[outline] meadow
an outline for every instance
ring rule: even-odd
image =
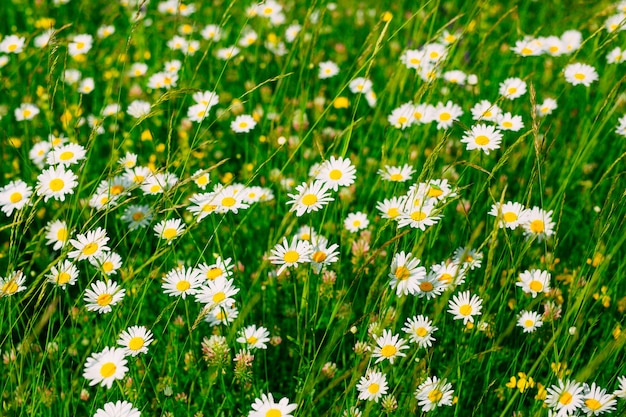
[[[0,416],[85,416],[108,417],[167,416],[498,416],[505,417],[626,415],[626,162],[626,1],[408,1],[296,0],[182,2],[177,0],[10,0],[0,10]]]

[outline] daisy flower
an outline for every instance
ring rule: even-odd
[[[261,394],[261,397],[255,399],[251,406],[252,410],[249,412],[248,417],[267,417],[271,416],[282,417],[292,417],[292,412],[297,408],[297,404],[289,403],[289,398],[283,398],[277,403],[275,402],[271,393],[266,394]]]
[[[538,207],[533,207],[532,209],[528,209],[525,220],[522,224],[526,235],[528,238],[533,237],[537,237],[538,241],[540,241],[554,234],[554,228],[555,224],[552,220],[552,215],[553,211],[546,211]]]
[[[622,376],[618,377],[618,389],[612,394],[615,396],[622,399],[626,398],[626,376]]]
[[[97,410],[93,417],[140,417],[141,413],[137,408],[134,408],[132,403],[126,401],[122,401],[118,400],[117,402],[109,402],[104,404],[103,408]]]
[[[365,376],[361,377],[356,387],[359,392],[359,399],[368,401],[373,400],[377,403],[381,397],[387,393],[388,387],[386,377],[383,373],[370,369],[368,369]]]
[[[25,280],[25,276],[22,271],[18,270],[13,272],[9,274],[6,278],[0,277],[0,297],[11,296],[28,288],[24,284]]]
[[[95,311],[101,314],[112,312],[111,306],[115,305],[125,297],[125,289],[121,288],[117,283],[111,280],[107,282],[99,280],[91,284],[91,288],[85,291],[84,300],[88,311]]]
[[[298,240],[296,236],[292,240],[290,245],[284,236],[282,244],[277,244],[271,251],[271,256],[267,257],[271,264],[280,265],[276,275],[280,275],[287,267],[297,267],[301,263],[306,263],[311,262],[311,256],[313,253],[313,249],[311,245],[308,241]]]
[[[80,34],[73,37],[72,41],[68,45],[68,53],[72,56],[74,56],[87,53],[91,48],[93,43],[93,37],[88,34]]]
[[[69,241],[70,233],[67,223],[65,221],[55,220],[48,223],[45,227],[45,231],[46,245],[53,245],[53,250],[59,250]]]
[[[141,100],[133,100],[129,105],[127,109],[127,113],[133,117],[139,119],[146,116],[150,113],[151,109],[151,103]]]
[[[408,225],[412,228],[418,228],[423,231],[428,227],[438,223],[442,216],[435,215],[436,211],[435,206],[431,203],[411,205],[408,200],[398,216],[398,227],[404,227]]]
[[[219,26],[220,25],[211,24],[206,25],[199,34],[206,40],[211,40],[215,42],[220,41],[222,32]]]
[[[516,99],[526,93],[527,89],[527,85],[522,79],[515,77],[511,77],[513,78],[508,78],[499,84],[499,94],[504,97],[510,100]]]
[[[521,311],[517,322],[517,326],[521,327],[524,333],[533,333],[535,330],[543,325],[542,315],[538,313],[529,311]]]
[[[215,200],[215,192],[207,192],[209,193],[194,194],[189,200],[189,204],[185,209],[190,212],[195,216],[198,223],[210,214],[217,213],[218,206]]]
[[[592,415],[596,416],[608,412],[614,411],[617,401],[612,394],[607,394],[606,389],[597,386],[595,382],[593,382],[584,395],[583,403],[581,411],[589,416]]]
[[[75,284],[79,274],[79,270],[72,262],[68,260],[64,260],[56,265],[51,267],[50,272],[46,276],[48,282],[56,285],[64,289],[65,289],[67,285],[73,285]]]
[[[205,321],[208,322],[210,326],[227,325],[233,322],[238,316],[239,312],[234,305],[229,306],[225,305],[220,306],[215,308],[208,312],[205,317]]]
[[[419,266],[420,260],[413,257],[411,253],[405,253],[403,250],[402,252],[395,254],[390,267],[391,271],[388,275],[391,280],[389,283],[390,287],[396,291],[397,296],[408,295],[408,294],[415,295],[419,290],[419,280],[426,276],[426,270],[424,266]]]
[[[396,219],[400,214],[402,208],[405,204],[405,199],[401,197],[393,197],[390,199],[385,199],[381,202],[377,202],[376,209],[380,211],[382,218],[387,219]]]
[[[15,109],[14,113],[16,121],[21,121],[30,120],[40,113],[40,111],[38,107],[30,103],[22,103],[19,107]]]
[[[492,205],[488,214],[496,217],[500,228],[505,227],[512,230],[516,229],[521,224],[525,221],[526,210],[522,204],[515,202],[510,202],[502,204],[498,202]]]
[[[420,49],[411,49],[404,51],[400,57],[400,61],[408,68],[419,69],[426,60],[425,54],[424,50]]]
[[[331,61],[325,61],[319,63],[319,67],[318,76],[321,79],[325,79],[333,77],[339,73],[339,68],[335,62]]]
[[[38,180],[36,191],[37,195],[44,197],[44,202],[47,202],[51,197],[58,201],[65,201],[65,195],[74,193],[74,189],[78,184],[77,180],[78,178],[71,170],[67,170],[61,165],[46,168],[37,178]]]
[[[223,214],[230,212],[237,214],[240,209],[245,209],[249,208],[249,205],[243,201],[243,193],[241,192],[245,187],[239,184],[233,184],[225,187],[218,185],[213,192],[213,201],[216,206],[215,212]]]
[[[127,224],[130,231],[135,230],[139,228],[144,228],[148,226],[152,219],[152,211],[148,205],[133,205],[135,204],[126,206],[120,219]]]
[[[428,317],[421,315],[420,315],[407,318],[402,329],[409,337],[410,341],[418,345],[418,347],[423,348],[431,347],[435,339],[432,334],[439,329],[433,325],[432,321]]]
[[[363,77],[359,77],[352,80],[349,84],[349,88],[351,92],[356,94],[359,93],[365,94],[372,90],[373,85],[372,81]]]
[[[218,279],[206,281],[198,290],[195,295],[195,301],[206,305],[211,310],[220,306],[233,304],[236,301],[232,297],[241,290],[233,285],[234,279],[219,278]]]
[[[326,238],[318,238],[312,239],[313,245],[312,244],[311,266],[315,274],[319,274],[325,266],[337,261],[339,253],[337,250],[339,246],[338,244],[333,244],[329,246]]]
[[[387,119],[389,124],[395,128],[403,130],[410,126],[414,123],[413,113],[414,107],[411,102],[402,104],[400,107],[394,109],[388,117]]]
[[[344,226],[349,232],[354,233],[367,228],[369,224],[369,220],[367,218],[366,214],[359,212],[349,213],[344,221]]]
[[[543,271],[535,269],[525,271],[519,275],[519,280],[515,285],[522,288],[525,293],[530,293],[534,299],[539,293],[548,293],[550,290],[550,273],[547,271]]]
[[[432,265],[430,274],[439,281],[449,288],[463,284],[465,281],[465,276],[466,270],[457,262],[444,262]]]
[[[117,348],[105,347],[102,352],[94,353],[87,359],[84,366],[83,377],[88,380],[90,386],[99,384],[110,389],[114,381],[123,379],[128,369],[126,365],[128,361],[125,359],[126,353],[125,349]]]
[[[515,131],[516,132],[520,130],[524,127],[524,124],[521,116],[517,115],[513,115],[509,112],[503,114],[498,117],[496,122],[499,128],[503,130]]]
[[[351,185],[354,183],[356,176],[355,177],[356,168],[352,164],[349,158],[344,158],[342,157],[336,158],[332,155],[329,160],[326,161],[321,165],[320,170],[316,177],[316,179],[324,182],[328,187],[334,191],[338,191],[339,186],[346,187]]]
[[[482,305],[482,300],[478,295],[474,294],[470,296],[470,291],[465,291],[461,293],[453,296],[452,300],[449,300],[448,304],[449,308],[448,312],[454,315],[454,320],[463,320],[463,325],[467,324],[468,321],[474,323],[474,315],[481,315]]]
[[[156,237],[166,240],[168,245],[169,245],[185,231],[185,225],[180,218],[164,220],[155,225],[153,229]]]
[[[492,126],[484,124],[479,124],[471,127],[470,131],[466,131],[461,140],[461,142],[466,144],[466,150],[472,150],[479,149],[488,155],[491,150],[499,149],[502,138],[502,135],[499,130]]]
[[[4,37],[0,43],[0,52],[7,53],[19,54],[19,53],[23,52],[26,39],[22,37],[15,35],[9,35]]]
[[[28,204],[29,204],[32,193],[32,187],[28,186],[23,180],[15,180],[0,188],[0,209],[9,217],[11,216],[14,210],[18,211]]]
[[[415,395],[418,401],[418,405],[421,407],[423,412],[427,412],[444,405],[448,406],[452,405],[454,391],[453,391],[452,386],[445,378],[440,380],[435,376],[429,378],[417,387]]]
[[[121,256],[117,253],[113,252],[102,252],[97,256],[91,257],[88,259],[90,264],[94,266],[99,268],[104,274],[108,276],[116,274],[118,269],[122,266],[122,260]]]
[[[110,250],[109,246],[106,246],[109,240],[105,229],[99,227],[95,230],[88,231],[86,234],[78,234],[75,239],[70,239],[69,243],[75,248],[67,254],[69,258],[79,260],[87,259],[100,256],[102,253]]]
[[[239,343],[243,343],[247,345],[247,349],[267,349],[267,345],[266,343],[270,340],[269,336],[269,332],[266,328],[261,326],[257,327],[256,325],[251,325],[246,327],[239,332],[240,336],[235,340]]]
[[[409,348],[404,339],[399,338],[399,335],[393,335],[391,331],[387,330],[383,330],[383,334],[375,340],[377,345],[372,352],[372,357],[378,358],[375,363],[379,363],[386,359],[392,364],[397,357],[403,357],[407,354],[401,351]]]
[[[232,273],[234,266],[232,262],[232,258],[222,259],[219,255],[216,259],[215,263],[209,265],[205,263],[198,265],[197,270],[200,275],[210,281],[215,280],[221,278],[228,278]]]
[[[546,98],[543,102],[544,103],[538,104],[536,106],[536,111],[538,116],[541,117],[548,116],[546,115],[552,114],[553,110],[554,110],[558,107],[557,102],[555,99],[550,98]]]
[[[448,284],[444,282],[439,280],[437,276],[433,274],[429,274],[421,278],[417,281],[418,289],[417,294],[420,298],[424,298],[429,299],[438,297],[442,292],[446,290]]]
[[[442,201],[450,197],[454,197],[457,195],[446,179],[432,179],[424,184],[426,188],[426,197],[437,200],[438,201]]]
[[[445,105],[442,102],[438,103],[433,112],[433,120],[437,122],[437,130],[446,129],[452,127],[453,123],[458,120],[463,113],[461,107],[449,100]]]
[[[471,111],[472,115],[472,119],[478,121],[496,121],[498,117],[502,112],[499,106],[496,105],[487,100],[481,100],[472,107]]]
[[[183,299],[185,299],[187,295],[194,295],[198,292],[203,280],[197,269],[193,268],[181,267],[183,268],[175,268],[168,272],[164,278],[162,285],[165,294],[169,294],[171,296],[179,296]]]
[[[414,105],[413,110],[413,118],[415,123],[419,123],[424,124],[429,123],[435,119],[435,114],[436,108],[430,104],[426,103],[420,103]]]
[[[481,267],[483,256],[483,254],[474,249],[465,247],[460,247],[455,250],[453,257],[453,261],[459,264],[462,264],[463,268],[473,270]]]
[[[328,184],[320,180],[315,180],[311,185],[304,182],[296,187],[297,194],[288,194],[291,200],[287,202],[288,205],[293,204],[293,207],[288,211],[295,211],[298,217],[310,212],[319,210],[334,199],[330,194],[330,189]]]
[[[236,117],[234,121],[232,121],[230,126],[232,130],[236,133],[245,133],[249,132],[256,126],[256,122],[251,115],[243,114],[245,115],[240,115]]]
[[[561,416],[572,415],[583,406],[584,400],[584,387],[579,382],[567,380],[566,383],[559,379],[558,385],[553,385],[547,389],[547,394],[544,402]]]
[[[153,341],[153,333],[144,326],[131,326],[120,334],[117,343],[120,346],[125,350],[127,355],[136,356],[142,353],[148,353],[148,347]]]
[[[574,63],[566,66],[563,71],[565,79],[567,82],[575,86],[581,84],[586,87],[590,87],[591,83],[598,80],[598,74],[594,67],[586,64],[578,63]]]
[[[404,166],[393,166],[385,165],[384,169],[380,169],[376,172],[384,181],[399,182],[405,182],[411,179],[413,174],[416,172],[413,168],[407,164],[402,165]]]

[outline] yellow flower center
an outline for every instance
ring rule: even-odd
[[[524,325],[525,327],[529,328],[534,326],[534,321],[530,319],[526,319],[528,320],[525,320]]]
[[[428,215],[422,211],[418,210],[411,213],[411,219],[415,221],[421,221],[428,217]]]
[[[415,330],[415,334],[419,337],[424,337],[428,334],[428,330],[424,327],[420,327]]]
[[[447,273],[443,273],[438,279],[440,281],[445,282],[443,283],[448,283],[452,281],[453,276]]]
[[[176,283],[176,288],[179,292],[183,292],[187,291],[190,287],[191,286],[189,281],[185,280],[182,280]]]
[[[251,336],[246,339],[246,340],[248,344],[253,345],[258,342],[258,338],[254,336]]]
[[[421,283],[420,282],[419,288],[424,292],[429,292],[433,290],[434,288],[433,284],[430,282],[426,281]]]
[[[71,275],[66,272],[60,272],[57,277],[57,284],[60,285],[66,284],[70,281],[71,277]]]
[[[12,44],[8,46],[8,50],[9,52],[13,52],[17,49],[17,45],[16,44]]]
[[[401,181],[403,179],[403,175],[398,173],[394,173],[396,174],[393,174],[389,177],[391,181]]]
[[[447,112],[444,112],[439,115],[439,119],[442,121],[447,121],[451,119],[451,114]]]
[[[106,306],[110,304],[111,303],[113,298],[111,294],[106,293],[98,296],[96,301],[98,305],[102,306]]]
[[[145,217],[143,213],[144,212],[139,212],[135,212],[132,216],[132,219],[137,222],[142,220]]]
[[[144,339],[141,337],[137,336],[130,339],[128,346],[129,349],[135,351],[140,350],[144,345]]]
[[[342,173],[341,170],[335,169],[334,169],[329,172],[329,176],[331,180],[338,180],[342,177]]]
[[[461,306],[460,305],[459,312],[462,316],[467,316],[471,315],[472,311],[472,309],[471,305],[467,304],[465,304]]]
[[[113,362],[108,362],[104,364],[103,364],[100,369],[100,375],[104,378],[108,378],[114,375],[116,371],[117,367],[116,366]]]
[[[83,247],[82,251],[83,255],[87,256],[91,256],[92,255],[97,251],[99,247],[97,243],[93,242],[91,242],[89,243]]]
[[[488,137],[484,135],[480,135],[475,138],[475,143],[480,146],[484,146],[486,145],[490,142]]]
[[[543,289],[543,283],[537,280],[534,280],[529,283],[529,287],[532,291],[537,292],[541,292]]]
[[[113,195],[117,195],[121,194],[124,190],[124,186],[117,184],[115,185],[113,185],[110,189],[110,194]]]
[[[202,206],[202,211],[205,212],[210,212],[214,211],[217,207],[216,205],[210,204],[206,204]]]
[[[433,403],[437,403],[438,402],[442,399],[443,395],[443,393],[439,390],[435,388],[436,389],[431,390],[428,395],[428,399]]]
[[[398,124],[403,125],[406,123],[407,123],[408,119],[406,117],[402,116],[401,115],[398,119]]]
[[[13,280],[11,280],[3,285],[2,289],[2,293],[5,294],[14,294],[18,289],[19,288],[17,283]]]
[[[393,218],[397,217],[400,213],[399,214],[399,209],[395,207],[391,207],[387,212],[387,215],[391,218]]]
[[[305,195],[304,195],[301,201],[305,206],[311,206],[315,204],[318,200],[316,195],[314,194],[307,194]]]
[[[110,261],[107,261],[102,264],[102,268],[105,273],[107,273],[111,272],[114,268],[114,264]]]
[[[213,295],[212,300],[216,305],[226,299],[226,296],[224,292],[220,291]]]
[[[530,229],[532,232],[537,234],[540,233],[544,232],[544,227],[545,229],[544,222],[541,220],[533,220],[530,224]]]
[[[443,194],[443,190],[437,188],[431,187],[430,186],[427,195],[432,198],[435,198],[440,196]]]
[[[68,232],[66,228],[60,228],[57,232],[57,240],[61,241],[63,242],[67,240],[68,236]]]
[[[313,261],[319,263],[323,262],[327,257],[326,253],[322,251],[316,251],[312,256]]]
[[[375,383],[373,383],[369,385],[367,389],[370,394],[377,394],[380,388],[379,384]]]
[[[16,203],[22,200],[22,194],[18,192],[14,192],[10,195],[9,199],[11,203]]]
[[[518,218],[517,214],[513,212],[507,212],[503,214],[503,218],[505,222],[510,223],[515,222]]]
[[[385,345],[381,350],[381,354],[385,357],[389,358],[395,355],[397,351],[397,348],[393,345]]]
[[[208,184],[209,180],[208,176],[204,175],[196,179],[196,183],[199,185],[204,185]]]
[[[419,65],[421,61],[419,59],[415,58],[412,58],[408,61],[412,64],[415,65]]]
[[[586,78],[585,74],[581,73],[576,73],[575,75],[574,73],[574,78],[576,78],[578,80],[584,80]]]
[[[524,55],[529,55],[533,53],[533,50],[527,47],[525,47],[521,50],[521,54]]]
[[[157,192],[161,191],[161,186],[157,184],[155,184],[150,187],[150,192],[153,193],[159,193]]]
[[[439,57],[439,53],[435,51],[432,51],[429,55],[431,59],[437,59]]]
[[[176,237],[177,235],[177,230],[174,228],[168,228],[163,231],[162,235],[164,239],[170,240]]]
[[[243,129],[247,127],[248,125],[248,123],[244,121],[243,121],[239,123],[239,127]]]
[[[27,118],[32,114],[30,110],[26,109],[24,109],[23,111],[23,115],[26,119]]]
[[[56,179],[52,179],[49,184],[49,188],[54,192],[58,192],[62,190],[64,187],[64,182],[63,180],[59,178],[54,178]]]
[[[360,220],[357,220],[353,221],[353,226],[357,228],[360,227],[361,223],[361,221]]]
[[[235,205],[236,203],[236,199],[232,197],[229,196],[222,199],[222,205],[226,207],[231,207]]]
[[[517,88],[513,87],[510,87],[508,90],[508,94],[511,95],[516,93],[517,92]]]
[[[551,53],[555,53],[559,51],[559,50],[558,46],[550,46],[549,48],[549,52]]]
[[[585,404],[590,410],[594,411],[598,410],[602,407],[602,403],[596,399],[594,398],[589,398],[585,400]]]
[[[394,273],[394,274],[399,281],[403,281],[409,278],[410,277],[410,273],[409,269],[404,266],[400,266],[398,267],[397,267]]]
[[[286,263],[294,263],[298,261],[300,256],[300,255],[297,251],[291,250],[289,251],[288,251],[284,254],[283,258]]]
[[[561,394],[559,398],[559,403],[563,404],[561,405],[566,405],[570,404],[573,399],[573,397],[570,393],[566,391]]]
[[[211,280],[215,280],[218,277],[223,273],[222,269],[221,269],[217,267],[213,267],[208,270],[206,274],[207,279]]]
[[[279,409],[273,408],[271,409],[270,409],[266,412],[265,417],[282,417],[282,413]]]
[[[79,50],[84,48],[85,47],[85,43],[83,42],[76,42],[76,49],[78,49]]]

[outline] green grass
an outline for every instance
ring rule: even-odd
[[[191,16],[158,13],[158,0],[145,5],[147,17],[134,21],[135,9],[106,1],[35,5],[18,0],[0,9],[0,42],[13,33],[27,39],[23,53],[11,54],[0,72],[0,187],[21,179],[35,190],[41,170],[28,155],[34,145],[60,135],[86,148],[86,159],[71,167],[79,183],[63,202],[33,194],[28,205],[9,216],[0,213],[0,278],[19,270],[25,275],[25,290],[9,295],[8,284],[0,288],[1,416],[93,415],[109,401],[127,400],[144,415],[249,415],[254,400],[267,392],[298,405],[293,416],[341,416],[355,406],[365,415],[546,416],[545,389],[567,379],[603,387],[610,395],[619,389],[618,377],[626,375],[623,328],[626,305],[624,138],[615,131],[625,112],[623,65],[607,63],[606,56],[614,47],[626,47],[625,31],[607,32],[602,25],[617,10],[611,2],[383,2],[283,2],[285,22],[274,26],[267,18],[246,16],[249,3],[214,1],[211,6],[198,2]],[[175,267],[214,263],[217,257],[232,258],[237,318],[230,324],[211,327],[194,297],[170,297],[162,291],[163,277]],[[462,246],[482,253],[482,266],[468,272],[464,283],[430,300],[413,295],[399,297],[389,283],[393,254],[410,251],[426,269],[447,260]],[[80,271],[77,283],[64,289],[45,281],[51,269],[69,256],[71,244],[58,251],[46,243],[46,224],[63,219],[75,235],[103,227],[110,239],[107,246],[122,256],[122,267],[110,277],[85,260],[74,262]],[[440,222],[422,231],[382,218],[376,203],[406,193],[411,184],[445,178],[457,193],[439,205]],[[333,156],[348,158],[356,168],[356,183],[330,193],[335,200],[317,211],[297,217],[288,204],[297,185],[309,180],[309,168]],[[127,358],[128,373],[108,389],[83,378],[86,359],[116,344],[121,332],[134,325],[147,326],[155,337],[146,354]],[[137,165],[176,175],[178,182],[162,194],[147,195],[136,185],[114,205],[99,211],[88,204],[101,182],[125,173],[118,161],[127,151],[138,155]],[[319,275],[306,263],[277,275],[269,252],[286,237],[289,242],[304,225],[339,245],[339,259]],[[198,223],[188,209],[189,199],[221,183],[266,187],[275,197],[235,213],[211,214]],[[501,147],[488,153],[467,149],[461,139],[474,124],[470,109],[484,99],[523,119],[523,129],[503,132]],[[477,84],[455,85],[440,78],[427,82],[400,62],[401,53],[439,40],[445,29],[459,36],[440,65],[442,72],[455,69],[477,76]],[[521,230],[500,229],[496,218],[488,214],[493,204],[509,201],[553,211],[555,234],[547,239],[527,238]],[[432,347],[420,348],[410,342],[405,356],[376,364],[371,352],[384,329],[409,341],[402,329],[407,317],[427,315],[438,329]],[[407,102],[436,104],[452,100],[465,112],[449,129],[438,130],[433,122],[397,129],[386,120],[394,109]],[[571,54],[521,57],[509,49],[525,36],[559,36],[568,29],[582,32],[582,46]],[[424,413],[414,394],[418,386],[431,376],[447,379],[454,391],[453,404]],[[117,282],[127,293],[106,315],[86,310],[85,291],[98,280]],[[246,346],[236,341],[244,327],[254,324],[268,329],[271,339],[266,349],[252,349],[253,360],[248,368],[232,360]],[[466,326],[447,312],[452,297],[466,290],[482,298],[482,314]],[[369,367],[386,374],[389,395],[379,402],[360,400],[357,385]],[[520,274],[533,268],[550,272],[552,291],[534,298],[515,285]],[[530,334],[515,325],[520,310],[542,312],[549,301],[561,314]],[[199,124],[186,119],[194,91],[219,93],[219,102]],[[563,76],[564,67],[577,61],[594,66],[600,77],[588,87],[570,85]],[[148,79],[172,59],[181,61],[177,85],[169,90],[147,88]],[[190,24],[201,48],[191,56],[168,48],[167,43],[183,24]],[[120,216],[132,203],[150,206],[154,216],[145,229],[131,230]],[[170,244],[154,235],[153,227],[162,220],[182,218],[187,230]],[[236,44],[249,27],[259,39],[227,62],[216,57],[217,49]],[[510,76],[524,79],[529,91],[513,101],[499,96],[499,84]],[[265,42],[274,39],[285,42],[285,27],[297,21],[303,28],[282,56],[272,53]],[[83,95],[62,79],[67,68],[94,79],[95,91]],[[92,34],[95,44],[83,59],[69,55],[67,45],[75,34]],[[355,77],[371,78],[378,101],[374,107],[347,86]],[[377,170],[405,164],[416,170],[409,182],[383,181]],[[343,225],[347,214],[360,211],[368,215],[367,230],[352,234]],[[211,335],[225,336],[228,352],[208,360],[204,346]],[[240,114],[254,115],[258,123],[250,133],[234,133],[229,124]],[[52,18],[57,37],[42,49],[33,44],[45,27],[43,18]],[[121,111],[102,120],[102,135],[86,123],[88,114],[102,119],[102,108],[119,103]],[[135,120],[125,111],[136,98],[153,104],[149,115]],[[13,111],[23,103],[34,103],[41,112],[31,120],[17,121]],[[339,64],[339,75],[319,80],[318,63],[329,60]],[[546,117],[537,116],[534,105],[555,97],[559,106]],[[199,34],[210,22],[221,26],[222,39],[214,43]],[[208,171],[212,183],[203,191],[191,179],[199,168]],[[147,74],[132,79],[127,73],[135,61],[148,64]],[[102,24],[115,26],[115,34],[100,40],[95,33]],[[520,372],[534,380],[529,386],[509,384]],[[614,416],[626,412],[625,400],[618,397]],[[348,100],[347,108],[333,105],[342,97]]]

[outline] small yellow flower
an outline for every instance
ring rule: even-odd
[[[151,133],[150,130],[146,129],[141,134],[141,140],[144,141],[150,141],[154,138],[153,137]]]
[[[546,389],[545,388],[542,383],[537,383],[537,389],[538,391],[535,397],[534,397],[536,400],[543,401],[545,400],[547,393]]]
[[[386,22],[390,21],[393,17],[393,14],[391,12],[387,11],[385,11],[382,15],[382,21]]]
[[[333,107],[336,109],[347,108],[349,105],[349,101],[347,97],[338,97],[334,100],[333,105]]]

